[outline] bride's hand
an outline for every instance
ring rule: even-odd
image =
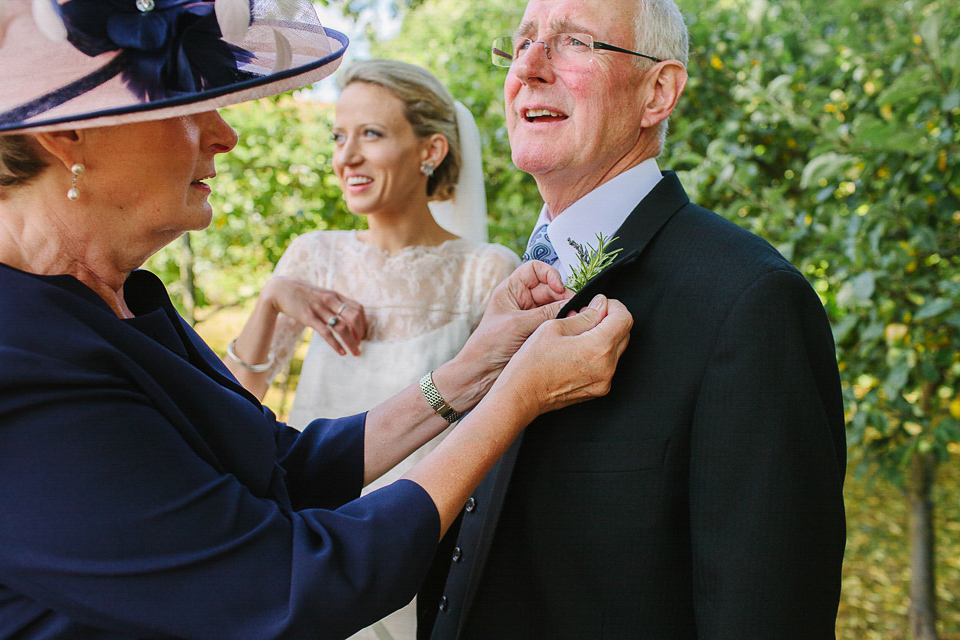
[[[363,307],[361,304],[334,291],[325,289],[291,278],[280,276],[274,276],[267,283],[262,293],[276,310],[311,328],[342,356],[346,354],[345,348],[355,355],[360,355],[359,345],[366,335],[368,326]]]

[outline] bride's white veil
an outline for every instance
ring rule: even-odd
[[[430,201],[429,205],[432,215],[441,226],[450,232],[469,240],[484,242],[488,240],[487,225],[487,210],[482,165],[480,133],[472,114],[461,102],[455,102],[457,124],[461,147],[462,162],[454,197],[446,201]]]

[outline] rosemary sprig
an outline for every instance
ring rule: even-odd
[[[616,237],[609,239],[598,233],[597,237],[598,243],[596,249],[590,245],[583,246],[576,242],[572,238],[568,238],[568,242],[576,251],[580,262],[579,266],[571,268],[572,272],[565,283],[568,288],[574,291],[578,291],[591,279],[610,266],[621,249],[608,252],[608,246],[618,238]]]

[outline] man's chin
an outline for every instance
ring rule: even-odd
[[[557,156],[549,153],[538,152],[534,154],[513,154],[512,159],[515,166],[522,171],[534,176],[542,176],[559,169]]]

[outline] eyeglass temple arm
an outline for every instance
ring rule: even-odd
[[[514,56],[511,54],[495,47],[493,47],[492,51],[493,55],[504,58],[511,61],[513,60]]]
[[[594,49],[608,50],[612,51],[625,53],[645,58],[657,62],[662,62],[662,60],[658,58],[644,54],[625,49],[612,45],[601,42],[594,41],[593,45]]]

